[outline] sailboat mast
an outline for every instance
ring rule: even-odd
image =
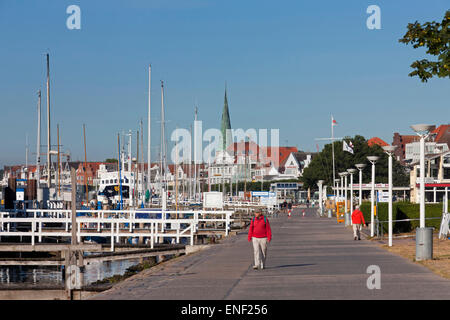
[[[161,81],[161,147],[162,167],[161,169],[163,173],[164,171],[164,177],[163,181],[165,184],[166,166],[166,159],[165,138],[165,123],[164,102],[164,84],[162,80]]]
[[[40,133],[41,127],[41,90],[39,90],[38,93],[38,116],[37,135],[37,141],[36,170],[37,184],[37,188],[39,188],[40,184],[40,161],[41,141]]]
[[[47,171],[48,177],[47,181],[48,187],[49,189],[51,186],[51,152],[50,154],[51,149],[51,145],[50,118],[50,72],[49,59],[49,55],[47,52],[46,56],[47,66],[47,85],[46,83],[47,91]]]
[[[139,178],[138,180],[139,172],[139,131],[137,131],[137,135],[136,152],[136,156],[135,175],[135,192],[134,190],[135,196],[135,206],[137,209],[139,198],[138,200],[139,193],[138,188],[139,190]]]
[[[83,128],[84,144],[85,162],[85,178],[86,196],[86,206],[88,206],[88,189],[87,172],[87,161],[86,144],[85,126],[85,124],[83,124]]]
[[[195,160],[196,159],[195,154],[195,148],[194,151],[194,184],[193,189],[194,197],[194,201],[198,201],[196,200],[197,198],[197,164]],[[195,124],[197,120],[198,110],[197,106],[195,107],[195,111],[194,124]],[[195,140],[195,137],[194,138]]]
[[[333,174],[332,181],[334,187],[335,173],[335,163],[334,146],[334,132],[333,115],[332,117],[331,126],[331,130],[332,152],[333,170]],[[336,195],[336,192],[335,193]]]
[[[57,157],[57,172],[58,180],[57,178],[58,184],[58,198],[60,195],[60,149],[59,132],[59,124],[57,124],[57,148],[58,152]]]
[[[26,177],[28,180],[28,133],[26,133],[26,156],[25,167],[27,172],[26,173]]]
[[[151,184],[151,170],[150,172],[151,166],[151,65],[149,65],[149,73],[148,94],[148,127],[147,148],[147,160],[148,164],[147,173],[148,177],[147,178],[147,189],[151,192],[150,188]]]

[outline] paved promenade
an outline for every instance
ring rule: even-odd
[[[268,248],[267,268],[263,270],[252,270],[252,244],[247,241],[247,233],[243,232],[203,251],[175,259],[167,263],[145,271],[117,285],[112,289],[95,295],[90,299],[163,299],[167,300],[180,299],[208,300],[217,299],[253,300],[258,299],[272,300],[309,299],[450,299],[450,281],[434,274],[426,268],[384,250],[367,240],[353,241],[351,228],[336,223],[336,218],[316,218],[315,209],[308,209],[305,217],[301,217],[300,210],[296,209],[290,219],[284,216],[270,219],[273,235],[273,239]],[[365,273],[369,265],[378,265],[381,271],[381,289],[368,290],[366,282],[372,274]]]

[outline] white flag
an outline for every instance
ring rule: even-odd
[[[353,150],[352,146],[353,147],[352,143],[350,141],[349,143],[350,145],[347,144],[345,140],[343,140],[343,151],[346,151],[352,154],[354,154]]]

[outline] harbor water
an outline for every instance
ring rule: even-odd
[[[31,285],[40,286],[64,286],[63,267],[59,266],[0,266],[0,289],[3,288],[14,285],[16,287],[21,284],[29,286]],[[83,274],[83,285],[85,286],[93,283],[97,281],[117,275],[123,275],[129,267],[139,264],[139,259],[126,259],[128,260],[113,261],[109,261],[94,263],[85,266]]]

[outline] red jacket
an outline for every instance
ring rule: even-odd
[[[356,209],[352,214],[352,223],[355,224],[365,224],[365,222],[363,214],[360,210]]]
[[[268,241],[270,242],[272,237],[270,225],[268,219],[261,215],[259,218],[253,217],[249,228],[248,237],[248,241],[251,241],[252,237],[259,238],[263,238],[267,237]]]

